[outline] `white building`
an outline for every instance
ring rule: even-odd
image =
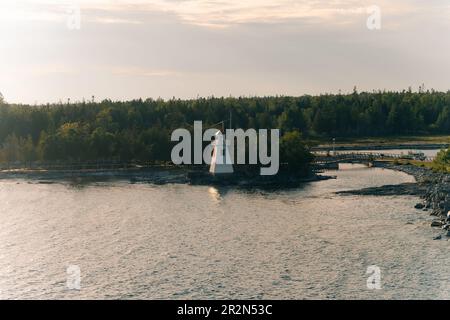
[[[215,140],[212,142],[213,146],[213,155],[211,161],[210,169],[210,173],[214,175],[217,174],[228,174],[234,172],[231,158],[229,150],[229,144],[224,138],[223,134],[219,130],[215,136]]]

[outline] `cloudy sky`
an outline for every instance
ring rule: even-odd
[[[120,99],[170,97],[193,98],[200,96],[296,95],[329,92],[350,92],[356,84],[359,90],[418,88],[423,82],[427,88],[450,90],[450,0],[374,0],[366,1],[344,0],[80,0],[0,0],[0,90],[9,102],[35,103],[87,99],[94,95],[97,100],[105,98]],[[367,27],[367,20],[373,24],[373,4],[381,9],[381,29]]]

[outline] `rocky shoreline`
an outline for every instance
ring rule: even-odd
[[[386,196],[387,195],[412,195],[419,196],[424,200],[416,204],[415,208],[429,213],[436,218],[431,223],[431,227],[441,228],[446,236],[450,238],[450,219],[448,215],[450,211],[450,174],[435,172],[427,168],[410,165],[400,165],[384,162],[375,162],[373,166],[403,172],[413,176],[417,181],[413,183],[407,183],[396,185],[391,185],[340,192],[338,194]],[[441,239],[443,235],[439,235],[434,239]]]
[[[259,175],[259,168],[245,169],[236,169],[232,175],[221,175],[215,176],[210,174],[207,166],[192,166],[188,167],[176,166],[153,166],[155,167],[101,170],[22,170],[0,171],[0,179],[22,179],[36,182],[42,184],[48,184],[62,182],[76,185],[80,185],[95,182],[104,182],[118,180],[128,181],[131,183],[147,183],[159,185],[168,184],[180,184],[240,187],[245,188],[277,189],[284,188],[295,188],[304,183],[324,180],[336,178],[332,176],[319,175],[311,171],[306,174],[299,174],[286,170],[281,170],[277,175],[269,176],[263,176]]]
[[[215,177],[209,174],[205,168],[196,169],[165,166],[155,168],[121,170],[91,171],[31,171],[25,170],[1,172],[0,179],[21,179],[34,180],[40,183],[55,183],[59,181],[66,181],[77,184],[89,183],[91,181],[127,180],[131,183],[151,183],[156,184],[179,183],[195,185],[206,185],[233,186],[247,188],[292,188],[304,183],[335,178],[330,176],[318,175],[312,172],[308,175],[299,176],[288,171],[282,172],[276,176],[270,176],[266,177],[255,174],[250,174],[245,171],[236,173],[228,178],[220,177]],[[373,165],[376,167],[399,171],[414,176],[416,182],[384,186],[337,192],[342,195],[361,195],[384,196],[407,195],[419,196],[424,200],[416,204],[415,208],[427,212],[436,217],[430,226],[442,228],[450,238],[450,220],[447,216],[450,211],[450,174],[438,173],[426,168],[412,165],[400,165],[388,162],[375,161]]]

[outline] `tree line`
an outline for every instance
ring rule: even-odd
[[[169,161],[173,144],[170,140],[171,132],[177,128],[189,128],[195,120],[202,120],[206,127],[228,118],[232,114],[234,128],[253,129],[280,128],[282,135],[282,160],[292,160],[306,152],[305,139],[335,137],[358,137],[421,134],[450,134],[450,92],[424,91],[414,92],[410,90],[399,92],[356,92],[348,94],[338,94],[306,95],[297,97],[279,96],[274,97],[202,98],[187,100],[176,99],[166,100],[159,99],[135,100],[125,102],[106,100],[97,103],[92,101],[73,102],[39,105],[24,105],[8,104],[0,98],[0,161],[69,160],[117,159],[124,160]]]

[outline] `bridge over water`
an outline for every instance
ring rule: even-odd
[[[313,152],[315,157],[314,161],[314,165],[318,170],[325,169],[338,169],[339,163],[358,163],[365,164],[369,166],[375,161],[384,161],[400,159],[407,160],[419,160],[427,162],[430,162],[434,160],[434,157],[426,157],[424,156],[419,159],[413,155],[409,155],[390,153],[362,152],[346,151],[333,152],[319,151]]]

